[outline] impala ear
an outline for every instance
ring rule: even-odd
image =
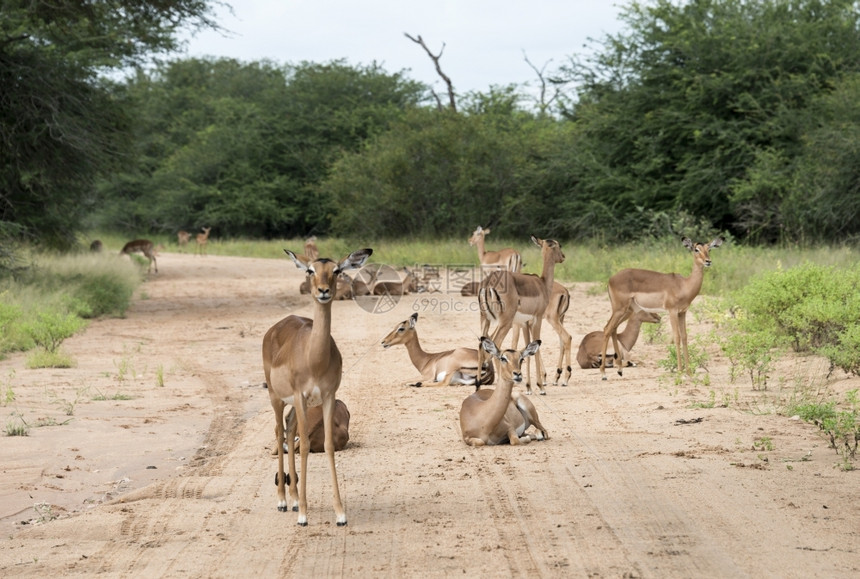
[[[539,247],[543,247],[542,246],[541,240],[533,235],[530,235],[530,238],[532,242],[533,243],[537,246]]]
[[[305,255],[298,255],[289,250],[284,249],[285,253],[290,257],[295,264],[297,268],[307,272],[312,271],[309,267],[309,262]]]
[[[373,250],[369,248],[358,250],[351,253],[338,264],[337,269],[339,271],[351,269],[356,269],[362,267],[366,261],[372,254]]]
[[[410,328],[414,328],[416,324],[418,317],[418,313],[416,312],[410,316]]]
[[[480,340],[482,348],[491,355],[501,359],[501,355],[497,347],[494,342],[490,339],[486,337],[481,337]]]
[[[718,237],[716,238],[710,242],[709,247],[709,248],[713,248],[721,246],[724,240],[722,237]]]
[[[538,351],[541,344],[541,340],[535,340],[528,345],[523,351],[521,358],[524,359],[527,357],[535,355]]]
[[[685,236],[682,240],[683,245],[688,249],[688,250],[693,251],[694,247],[694,245],[690,238],[686,237]]]

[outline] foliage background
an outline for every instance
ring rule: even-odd
[[[184,0],[156,3],[137,0],[118,13],[111,2],[4,2],[0,7],[0,235],[7,240],[31,240],[46,246],[72,248],[83,230],[111,230],[134,237],[213,227],[213,237],[281,238],[317,234],[344,238],[459,237],[479,224],[493,227],[500,237],[522,238],[533,233],[568,240],[610,243],[687,235],[703,238],[721,232],[744,244],[853,243],[860,232],[858,177],[860,26],[858,4],[847,0],[744,0],[630,1],[621,10],[622,32],[598,39],[588,58],[572,52],[556,69],[538,77],[546,90],[537,104],[524,97],[523,86],[493,86],[485,92],[456,95],[456,110],[403,71],[388,71],[378,64],[240,62],[232,59],[170,59],[178,29],[217,26],[210,18],[215,2]]]

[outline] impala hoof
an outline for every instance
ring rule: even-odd
[[[543,396],[546,395],[546,391],[545,390],[541,390],[539,394]]]
[[[302,527],[306,527],[308,525],[307,521],[302,521],[304,522],[298,522],[297,525]]]
[[[601,379],[604,381],[608,380],[607,379],[607,378],[604,374]]]
[[[339,521],[335,524],[339,527],[347,526],[347,522],[345,521]]]
[[[286,512],[288,511],[288,507],[286,506],[278,506],[277,509],[280,512]]]

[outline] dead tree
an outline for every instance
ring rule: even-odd
[[[439,62],[445,47],[444,42],[438,54],[434,55],[427,46],[420,35],[414,37],[407,33],[404,33],[405,36],[421,46],[434,63],[436,71],[446,84],[449,98],[449,108],[456,113],[456,97],[453,85],[451,80],[442,70]],[[440,109],[443,107],[440,99],[431,87],[431,91],[436,100]]]
[[[528,65],[535,73],[540,83],[540,89],[538,107],[541,115],[545,115],[550,106],[559,96],[559,88],[555,88],[552,96],[547,101],[548,81],[545,76],[545,70],[551,60],[547,62],[544,66],[539,69],[529,60],[524,50],[523,55],[525,61]]]

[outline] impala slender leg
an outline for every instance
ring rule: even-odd
[[[686,325],[686,310],[678,313],[678,326],[679,338],[683,349],[684,361],[684,367],[688,375],[692,375],[689,359]]]
[[[281,401],[279,406],[273,404],[276,421],[276,438],[278,462],[278,470],[276,475],[277,493],[278,497],[277,508],[279,511],[284,512],[288,509],[287,505],[285,487],[286,477],[284,473],[284,430],[283,417],[284,405]]]
[[[673,334],[673,339],[675,346],[677,364],[679,375],[683,372],[682,362],[683,354],[681,348],[680,325],[679,316],[677,312],[670,312],[668,317],[669,317],[671,327]]]
[[[614,311],[604,329],[604,334],[600,369],[601,379],[606,380],[605,370],[606,366],[608,344],[611,338],[613,342],[613,348],[617,348],[617,329],[627,313],[626,309]],[[621,370],[619,366],[619,375],[621,374]]]
[[[302,474],[301,478],[298,482],[298,517],[297,524],[300,526],[307,526],[307,477],[308,470],[307,466],[310,443],[307,427],[306,402],[303,396],[297,395],[295,398],[295,404],[298,434],[300,439],[300,471]]]
[[[325,436],[324,447],[328,460],[332,479],[333,501],[337,526],[343,526],[347,525],[347,519],[340,495],[339,490],[334,453],[333,428],[334,403],[335,401],[334,395],[323,399],[323,408],[324,432]]]

